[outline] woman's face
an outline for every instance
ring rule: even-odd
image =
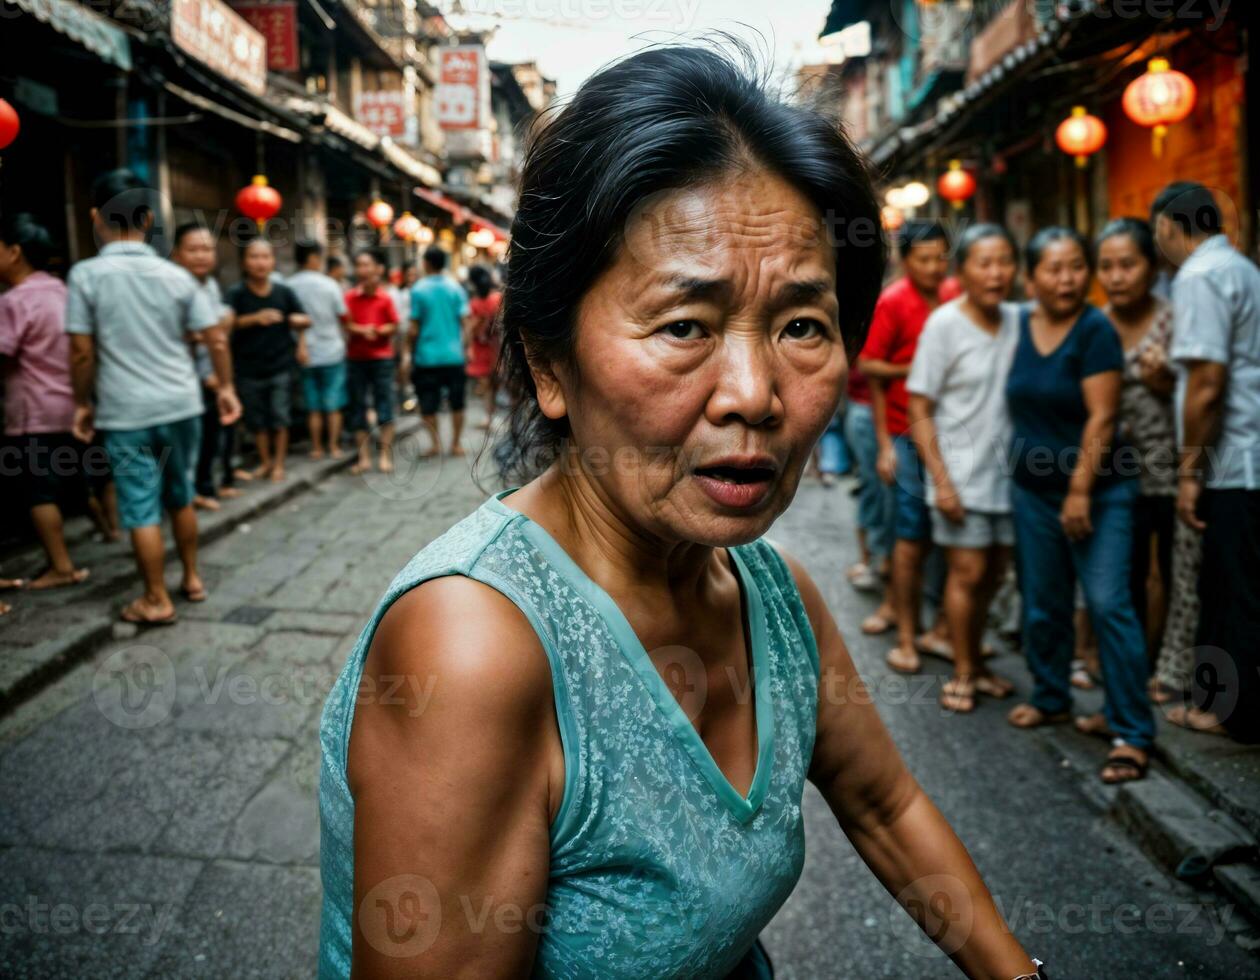
[[[1154,274],[1153,266],[1128,234],[1116,234],[1107,238],[1099,245],[1098,258],[1098,271],[1099,281],[1111,305],[1118,309],[1130,308],[1145,301],[1150,291]]]
[[[12,278],[22,263],[22,256],[21,247],[0,240],[0,282],[8,284],[12,282]]]
[[[1015,255],[1010,243],[1003,236],[991,236],[972,243],[959,267],[959,281],[969,299],[979,308],[989,310],[996,309],[1009,295],[1016,273]]]
[[[1070,239],[1059,239],[1052,242],[1044,249],[1041,259],[1032,271],[1031,278],[1032,291],[1037,302],[1055,319],[1068,319],[1084,306],[1091,276],[1089,265],[1086,256],[1078,243]]]
[[[757,539],[791,502],[806,460],[836,408],[848,366],[838,326],[834,252],[812,203],[783,180],[760,171],[705,186],[662,194],[638,209],[627,223],[619,257],[585,295],[578,311],[575,371],[557,365],[554,380],[540,379],[540,404],[550,417],[568,416],[576,460],[600,493],[629,523],[658,538],[723,546]]]

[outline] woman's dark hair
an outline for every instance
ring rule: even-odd
[[[1103,242],[1114,237],[1125,236],[1129,238],[1154,269],[1158,266],[1158,260],[1155,240],[1150,224],[1144,220],[1132,217],[1123,217],[1110,221],[1096,237],[1095,248],[1100,248]]]
[[[960,268],[967,260],[971,249],[981,241],[993,238],[1001,238],[1009,245],[1013,259],[1018,263],[1019,259],[1019,250],[1016,240],[1009,230],[1002,225],[994,223],[982,223],[968,227],[958,239],[956,255],[956,266]]]
[[[554,460],[569,430],[566,420],[548,420],[538,407],[529,362],[573,364],[578,304],[595,281],[617,258],[627,222],[650,195],[702,185],[730,173],[765,169],[782,178],[813,203],[836,254],[841,330],[851,352],[862,343],[881,285],[885,254],[880,215],[865,163],[838,125],[807,106],[783,102],[771,89],[748,45],[726,36],[710,47],[663,44],[603,68],[587,80],[563,109],[534,129],[526,150],[507,260],[499,371],[515,401],[504,443],[495,454],[503,479],[529,479]]]
[[[0,240],[9,246],[16,245],[20,247],[25,261],[36,271],[44,271],[56,255],[57,250],[50,232],[29,213],[21,212],[6,217],[0,224]]]
[[[1027,271],[1030,276],[1040,263],[1046,250],[1055,243],[1066,240],[1077,243],[1091,271],[1094,266],[1093,254],[1088,241],[1080,232],[1065,226],[1050,226],[1040,230],[1031,239],[1025,249],[1025,258]]]
[[[494,286],[493,274],[484,265],[473,265],[468,272],[468,277],[474,291],[478,297],[483,298],[488,297]]]

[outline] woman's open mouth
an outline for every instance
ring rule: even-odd
[[[755,507],[764,501],[770,491],[778,470],[772,461],[758,459],[750,461],[720,461],[710,465],[695,467],[693,475],[702,490],[715,502],[724,506],[739,509]]]

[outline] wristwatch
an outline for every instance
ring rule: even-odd
[[[1013,980],[1049,980],[1048,976],[1042,968],[1044,964],[1038,959],[1034,958],[1032,962],[1037,969],[1035,974],[1026,974],[1013,978]]]

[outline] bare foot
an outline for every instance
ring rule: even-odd
[[[203,582],[197,575],[186,576],[180,588],[180,592],[188,601],[196,603],[206,601],[208,594]]]
[[[334,460],[343,458],[345,454],[344,451],[337,447],[333,447],[329,452],[329,457]]]
[[[271,469],[270,478],[270,482],[277,483],[283,482],[286,478],[286,474],[285,470],[282,466],[276,465]]]
[[[988,671],[984,671],[975,675],[975,687],[980,694],[997,699],[1004,699],[1011,696],[1015,689],[1013,684],[1006,678]]]
[[[1076,730],[1082,734],[1109,739],[1114,738],[1114,734],[1110,729],[1102,712],[1087,716],[1079,716],[1074,720],[1073,725]]]
[[[243,468],[237,468],[233,473],[235,479],[245,482],[251,482],[255,477],[253,472]]]
[[[361,454],[358,458],[355,464],[351,467],[350,472],[353,475],[361,475],[371,470],[371,462],[369,457]]]
[[[310,459],[315,460],[320,460],[325,458],[325,453],[320,447],[314,447],[308,454]]]
[[[886,657],[887,664],[894,670],[900,673],[907,674],[917,673],[921,668],[921,662],[917,653],[913,649],[907,650],[900,645],[891,649]]]
[[[954,657],[953,647],[947,639],[935,632],[926,632],[915,639],[915,646],[918,652],[937,657],[953,662]]]
[[[1165,714],[1165,718],[1173,725],[1202,733],[1227,736],[1228,732],[1221,723],[1220,719],[1211,712],[1207,712],[1192,706],[1181,705],[1173,708]]]
[[[895,625],[891,611],[881,608],[863,620],[860,627],[862,632],[867,635],[878,635],[893,629]]]
[[[251,474],[251,479],[258,479],[260,480],[268,478],[273,472],[275,464],[259,465]]]
[[[20,578],[13,579],[0,579],[0,591],[5,591],[23,589],[27,587],[27,580]]]
[[[241,497],[243,493],[241,490],[234,487],[220,487],[218,491],[219,496],[223,498],[232,499]]]
[[[456,444],[451,448],[450,455],[457,457],[461,457],[466,455],[465,451],[462,445]]]
[[[938,700],[942,708],[949,712],[956,713],[969,713],[975,710],[975,701],[976,687],[970,677],[955,677],[948,680],[943,684]]]
[[[208,511],[219,511],[220,505],[216,499],[199,495],[195,495],[192,502],[195,508]]]
[[[84,567],[66,572],[59,572],[49,568],[29,583],[28,588],[32,590],[41,590],[79,584],[85,581],[89,577],[90,571]]]
[[[394,469],[394,465],[391,456],[387,454],[382,454],[378,461],[378,468],[381,473],[392,473]]]
[[[120,618],[124,621],[144,625],[166,625],[176,622],[176,614],[173,604],[168,600],[164,603],[156,603],[143,596],[128,604],[122,611]]]
[[[1030,729],[1045,725],[1062,723],[1070,720],[1070,712],[1065,712],[1050,714],[1046,713],[1028,703],[1023,703],[1013,708],[1007,715],[1008,723],[1017,728]]]

